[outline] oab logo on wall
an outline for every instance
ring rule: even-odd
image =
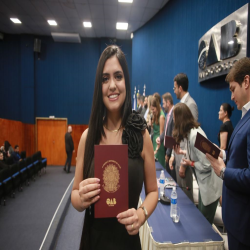
[[[241,58],[246,56],[247,42],[248,9],[248,3],[227,17],[217,24],[212,28],[199,40],[198,57],[198,81],[201,82],[218,76],[227,74],[235,62]]]

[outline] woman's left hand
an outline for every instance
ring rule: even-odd
[[[141,222],[139,221],[139,217],[136,209],[132,208],[133,209],[128,209],[128,210],[117,215],[118,222],[124,225],[129,235],[134,235],[138,233],[139,229],[141,226]]]

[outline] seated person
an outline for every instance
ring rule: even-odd
[[[5,163],[4,159],[3,152],[0,151],[0,170],[3,169],[10,167]]]
[[[19,147],[17,144],[14,148],[14,151],[11,155],[13,159],[14,162],[16,163],[21,160],[22,160],[20,155],[19,152]]]

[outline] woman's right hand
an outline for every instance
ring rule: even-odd
[[[173,166],[174,156],[171,156],[169,160],[169,166],[170,170],[173,170],[175,168]]]
[[[97,178],[90,178],[83,180],[79,185],[79,194],[81,202],[81,204],[84,210],[85,209],[89,207],[89,206],[99,200],[100,196],[99,197],[100,191],[100,180]]]

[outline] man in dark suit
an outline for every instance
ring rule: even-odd
[[[222,218],[228,234],[228,244],[230,250],[250,250],[250,242],[249,238],[250,234],[250,109],[250,59],[245,57],[236,62],[225,79],[229,84],[229,88],[231,92],[231,99],[236,103],[237,109],[242,110],[242,117],[235,128],[232,134],[229,142],[227,155],[223,149],[220,156],[223,154],[226,161],[226,166],[222,158],[215,159],[210,155],[206,155],[212,166],[216,174],[223,179],[222,210]]]
[[[173,152],[172,151],[172,155],[169,161],[170,168],[173,168],[173,163],[175,159],[175,166],[177,183],[182,187],[185,194],[189,197],[192,202],[193,200],[193,171],[191,167],[190,166],[184,167],[181,163],[181,162],[183,155],[178,155]],[[174,78],[174,94],[175,92],[177,98],[181,102],[186,104],[190,110],[193,116],[196,121],[198,120],[198,108],[196,103],[189,93],[188,90],[189,83],[187,75],[183,73],[178,73]],[[185,138],[180,144],[181,149],[186,149],[187,141]]]
[[[66,163],[65,161],[64,172],[65,170],[68,174],[70,171],[72,157],[72,155],[74,151],[74,145],[73,140],[71,135],[72,131],[72,127],[70,126],[68,126],[68,131],[65,135],[65,145],[67,156]],[[66,169],[66,166],[68,166],[68,169]]]
[[[172,132],[174,127],[173,116],[173,107],[174,107],[173,103],[173,99],[170,93],[165,93],[162,97],[163,103],[163,107],[165,111],[167,114],[165,118],[164,130],[162,134],[156,140],[157,144],[164,143],[164,147],[165,145],[165,136],[172,136]],[[171,148],[166,148],[165,160],[166,164],[166,169],[168,173],[172,176],[175,181],[176,181],[176,176],[175,169],[171,170],[169,167],[169,160],[171,156],[172,150]]]

